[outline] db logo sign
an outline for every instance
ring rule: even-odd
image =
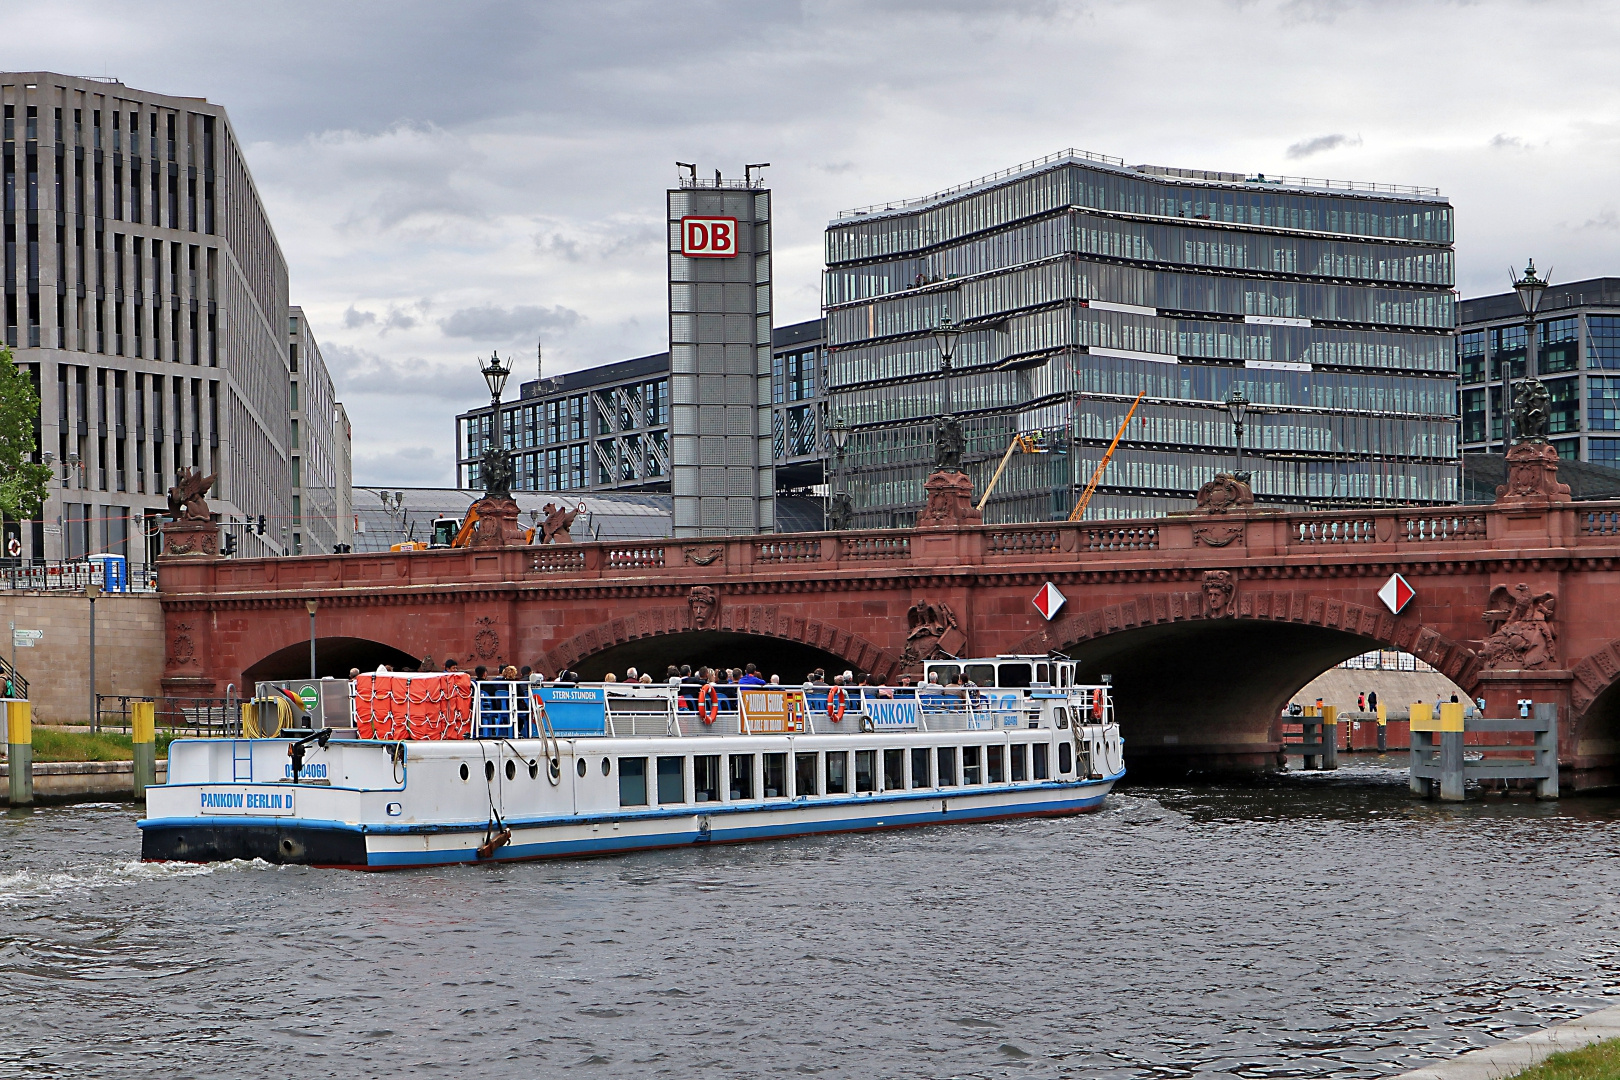
[[[707,257],[732,258],[737,256],[737,219],[728,217],[686,217],[681,220],[681,250],[683,255],[690,257]]]

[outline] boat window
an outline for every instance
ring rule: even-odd
[[[885,749],[883,753],[883,790],[899,790],[905,788],[904,767],[904,749]]]
[[[929,748],[913,748],[911,755],[911,787],[915,788],[931,786],[930,779],[931,752]]]
[[[1004,753],[1004,747],[997,745],[986,747],[987,782],[997,784],[1005,782]]]
[[[1027,768],[1027,743],[1014,743],[1009,746],[1009,752],[1012,782],[1023,782],[1028,779]]]
[[[647,806],[647,760],[644,756],[639,758],[619,758],[619,782],[621,806]]]
[[[825,760],[825,793],[830,794],[844,794],[848,792],[847,779],[848,756],[847,752],[827,752]]]
[[[980,761],[980,747],[962,747],[963,783],[975,785],[982,783],[982,775]]]
[[[763,796],[767,798],[786,797],[788,793],[787,788],[787,753],[768,753],[763,755]]]
[[[1069,722],[1069,712],[1066,706],[1058,706],[1054,708],[1054,716],[1055,726],[1059,729],[1067,729]]]
[[[950,664],[939,664],[937,665],[929,665],[927,672],[938,675],[938,682],[942,685],[949,685],[953,679],[960,675],[962,669],[960,665]]]
[[[1033,768],[1033,779],[1038,780],[1045,780],[1050,779],[1049,759],[1049,745],[1045,743],[1032,744],[1034,761]]]
[[[720,800],[720,755],[697,755],[693,759],[694,802],[716,802]]]
[[[729,799],[734,800],[745,800],[754,798],[754,758],[753,754],[739,755],[734,754],[729,756]]]
[[[942,747],[937,749],[938,769],[938,786],[955,786],[957,782],[956,757],[956,747]]]
[[[1050,665],[1046,663],[1040,663],[1035,666],[1035,682],[1049,686],[1051,682]]]
[[[684,767],[684,756],[662,756],[657,759],[657,795],[659,805],[679,804],[686,802]]]
[[[795,775],[794,796],[811,796],[819,794],[818,783],[818,753],[795,753]]]
[[[1065,665],[1057,665],[1058,685],[1065,687],[1071,685],[1071,676],[1070,669]]]
[[[965,681],[970,681],[980,687],[993,687],[995,683],[995,664],[968,664],[965,669]]]
[[[1067,740],[1059,744],[1058,763],[1060,773],[1067,774],[1072,771],[1073,765],[1071,745]]]
[[[876,758],[877,752],[873,750],[855,751],[855,780],[857,792],[871,792],[877,790]]]
[[[999,665],[997,686],[1005,688],[1028,688],[1031,683],[1031,665],[1027,663],[1004,663]]]

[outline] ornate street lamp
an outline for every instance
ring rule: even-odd
[[[954,381],[952,375],[953,361],[964,329],[946,315],[934,329],[933,336],[940,353],[940,369],[946,385],[946,412],[935,421],[935,471],[958,473],[962,471],[961,460],[965,447],[965,438],[955,412]]]
[[[963,332],[962,328],[946,315],[932,333],[940,354],[940,370],[946,381],[948,413],[955,414],[951,376],[954,358]]]
[[[497,353],[493,353],[488,363],[480,369],[492,394],[492,439],[482,458],[482,478],[486,495],[498,497],[509,497],[511,483],[509,455],[503,444],[500,399],[505,384],[511,372],[510,364],[503,364]]]
[[[852,508],[845,486],[844,477],[844,457],[851,431],[847,413],[839,408],[828,428],[834,454],[834,488],[827,517],[829,527],[838,532],[849,528]]]
[[[1537,378],[1535,347],[1535,317],[1550,280],[1550,271],[1545,278],[1537,277],[1533,259],[1529,259],[1522,276],[1515,278],[1510,267],[1510,281],[1519,299],[1525,318],[1526,342],[1526,376],[1532,380]],[[1502,370],[1504,409],[1504,448],[1513,441],[1512,418],[1514,405],[1509,365]]]
[[[1243,471],[1243,433],[1246,414],[1251,404],[1239,386],[1233,386],[1224,402],[1233,426],[1236,451],[1236,469],[1234,475],[1240,479]]]

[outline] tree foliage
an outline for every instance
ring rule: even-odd
[[[50,467],[30,461],[35,449],[40,400],[26,372],[16,367],[10,350],[0,346],[0,511],[13,517],[28,518],[38,512],[45,498],[47,483],[52,476]]]

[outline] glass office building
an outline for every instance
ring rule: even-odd
[[[1550,286],[1543,296],[1535,323],[1534,371],[1529,368],[1526,321],[1517,295],[1512,292],[1461,301],[1459,317],[1458,355],[1461,387],[1462,440],[1467,453],[1504,453],[1504,439],[1512,436],[1503,423],[1512,402],[1503,385],[1533,374],[1545,384],[1551,400],[1550,441],[1562,458],[1620,467],[1620,279],[1600,278]]]
[[[948,411],[962,416],[968,439],[967,466],[981,494],[1014,433],[1042,431],[1049,453],[1015,455],[984,512],[989,522],[1065,519],[1138,393],[1143,399],[1099,485],[1087,517],[1142,516],[1187,509],[1201,484],[1239,464],[1227,397],[1239,390],[1250,402],[1242,460],[1260,503],[1309,507],[1455,502],[1458,496],[1458,428],[1452,207],[1436,190],[1125,165],[1121,160],[1071,150],[924,198],[846,212],[827,226],[824,294],[829,398],[854,429],[844,464],[859,527],[909,524],[924,501],[923,483],[933,464],[933,418]],[[943,377],[933,331],[946,318],[964,327],[950,377]]]

